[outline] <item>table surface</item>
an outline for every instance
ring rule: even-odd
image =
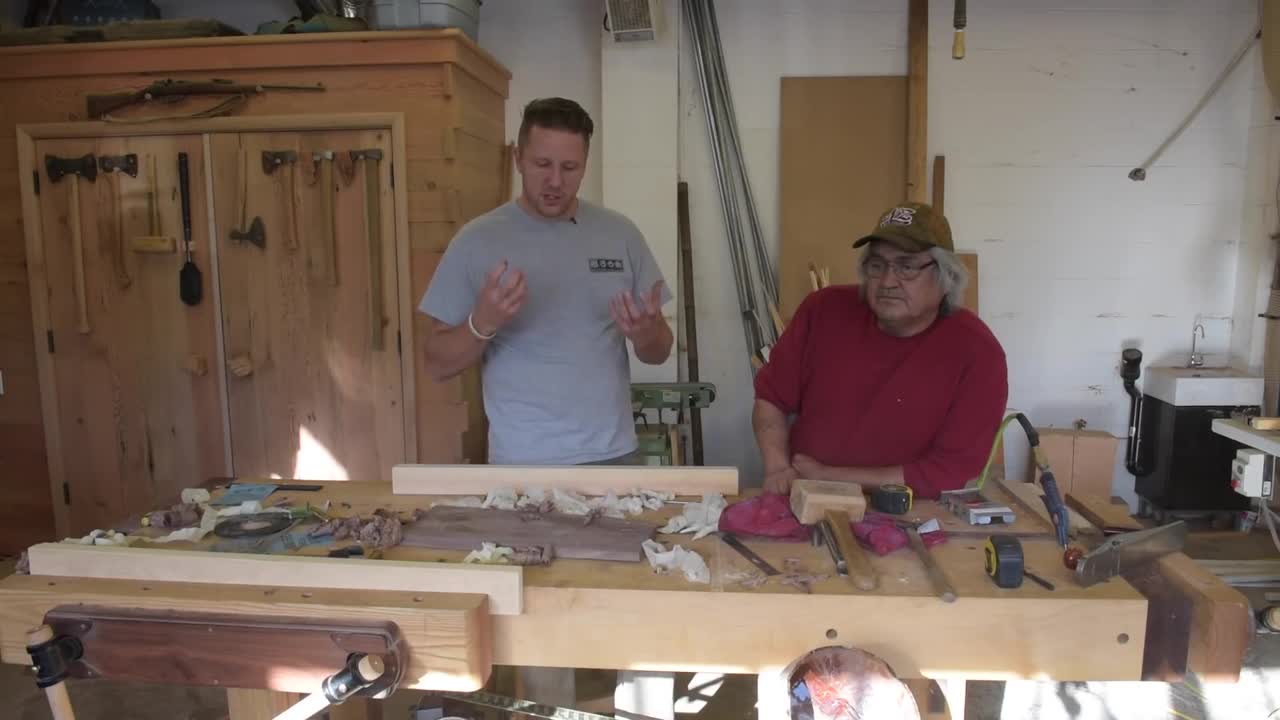
[[[939,600],[918,557],[908,546],[883,557],[869,555],[880,578],[879,588],[865,593],[835,572],[827,550],[810,544],[748,539],[744,543],[780,570],[828,576],[806,589],[774,577],[754,588],[742,583],[756,569],[715,535],[693,541],[689,535],[659,535],[664,544],[678,543],[703,555],[713,575],[710,584],[689,583],[681,574],[656,574],[645,561],[633,563],[558,559],[549,566],[523,568],[523,613],[492,616],[493,664],[753,673],[783,666],[817,646],[850,643],[881,655],[903,676],[991,678],[1138,679],[1141,669],[1147,600],[1122,578],[1082,589],[1064,565],[1046,522],[1014,504],[1018,521],[1006,526],[973,528],[931,501],[921,501],[904,517],[915,522],[936,518],[952,536],[931,551],[959,595],[954,603]],[[277,491],[264,504],[329,504],[331,515],[368,514],[381,507],[407,514],[443,498],[392,494],[388,482],[327,482],[319,492]],[[984,571],[983,544],[990,533],[1040,533],[1040,537],[1021,537],[1028,568],[1055,585],[1052,592],[1028,581],[1016,589],[998,589]],[[384,552],[390,560],[457,562],[466,553],[397,546]],[[49,607],[71,586],[0,581],[0,592],[47,593]],[[133,545],[142,552],[204,548],[225,540],[211,536],[198,544]],[[684,507],[672,504],[637,518],[660,524]],[[294,555],[325,555],[331,545],[296,548]],[[14,638],[2,637],[6,661],[14,662]],[[996,484],[986,488],[990,499],[1010,501]]]

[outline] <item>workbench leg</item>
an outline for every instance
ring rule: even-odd
[[[256,689],[228,688],[227,693],[229,720],[270,720],[301,700],[302,696],[298,694]]]
[[[382,706],[381,701],[369,698],[357,697],[350,699],[339,705],[332,706],[329,711],[329,720],[383,720]]]
[[[783,667],[762,671],[757,677],[757,718],[785,718],[790,716],[789,683]]]
[[[616,711],[635,713],[659,720],[674,720],[675,712],[674,673],[660,672],[619,671],[615,692],[614,705]]]
[[[575,672],[572,668],[519,667],[516,674],[516,697],[536,703],[566,707],[576,707],[577,702]]]

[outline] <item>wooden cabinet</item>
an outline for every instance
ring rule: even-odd
[[[0,414],[0,554],[102,524],[171,496],[174,490],[226,473],[291,475],[382,477],[396,458],[445,463],[484,459],[486,430],[476,374],[434,384],[419,363],[427,320],[413,309],[458,227],[509,198],[511,169],[504,133],[508,71],[457,30],[288,35],[0,48],[0,138],[26,132],[31,146],[0,140],[0,246],[0,363],[5,382]],[[85,95],[139,88],[162,78],[272,84],[324,83],[325,92],[265,92],[238,106],[234,117],[137,123],[85,123]],[[173,155],[180,146],[190,159],[195,257],[205,279],[205,303],[189,308],[176,299],[181,253],[159,256],[113,245],[117,186],[121,194],[126,237],[148,228],[146,156],[158,158],[160,224],[165,235],[181,236]],[[139,154],[139,177],[104,174],[80,187],[84,296],[91,331],[82,335],[68,216],[69,179],[48,183],[36,144],[66,153]],[[367,244],[365,162],[356,161],[346,179],[336,167],[332,198],[338,244],[325,243],[324,211],[307,152],[376,148],[386,150],[379,174],[381,246]],[[217,103],[208,99],[121,112],[124,120],[185,114]],[[287,172],[263,173],[260,150],[295,148],[301,160]],[[245,230],[255,216],[264,220],[265,247],[230,241],[230,229]],[[374,318],[382,315],[382,348],[375,347]],[[297,236],[287,234],[286,212],[296,218]],[[47,260],[44,227],[52,230]]]
[[[70,532],[80,533],[153,505],[211,477],[230,475],[324,480],[389,479],[391,466],[416,458],[412,432],[413,362],[401,353],[403,309],[409,302],[400,282],[409,264],[396,235],[408,235],[396,219],[394,115],[381,121],[365,117],[363,129],[282,130],[288,121],[274,122],[272,132],[220,130],[216,122],[187,134],[32,139],[24,159],[40,179],[29,200],[40,216],[28,251],[38,296],[36,323],[49,329],[41,360],[48,370],[46,419],[53,473],[60,483]],[[185,158],[192,261],[203,277],[198,303],[181,297],[178,277],[186,261],[180,157]],[[130,131],[83,123],[83,133]],[[52,134],[76,134],[74,126],[53,126]]]

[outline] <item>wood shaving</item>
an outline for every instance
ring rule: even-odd
[[[748,589],[756,589],[768,582],[768,576],[757,570],[751,570],[749,571],[733,571],[726,574],[725,579],[728,583],[738,585]]]
[[[811,594],[813,585],[831,578],[829,574],[789,574],[783,576],[780,580],[783,584],[797,588],[807,594]]]
[[[387,549],[400,544],[402,537],[402,523],[397,513],[379,508],[370,518],[363,519],[358,516],[334,519],[321,524],[308,534],[313,537],[331,535],[335,541],[341,541],[352,537],[366,547],[381,549]]]

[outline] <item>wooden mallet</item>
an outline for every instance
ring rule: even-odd
[[[799,479],[792,484],[790,499],[791,509],[802,524],[809,525],[825,522],[838,549],[845,562],[847,574],[854,585],[862,590],[873,590],[878,587],[878,579],[866,553],[853,536],[850,522],[862,520],[866,509],[866,500],[859,485],[855,484]]]

